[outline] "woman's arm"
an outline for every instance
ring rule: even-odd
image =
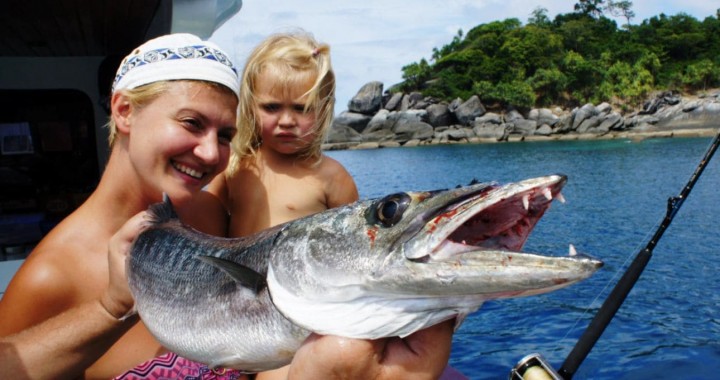
[[[143,212],[130,219],[111,239],[108,248],[109,272],[109,284],[99,299],[81,304],[43,322],[16,334],[0,338],[0,374],[19,379],[73,378],[81,376],[85,369],[93,363],[101,356],[130,328],[138,321],[137,315],[131,315],[134,302],[128,287],[125,269],[125,259],[133,241],[143,228],[145,213]]]

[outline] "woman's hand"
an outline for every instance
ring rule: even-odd
[[[122,319],[133,314],[134,299],[129,289],[126,272],[126,260],[134,241],[141,232],[146,228],[148,216],[146,211],[142,211],[131,218],[117,231],[110,240],[108,246],[109,282],[108,287],[102,296],[100,301],[102,305],[109,313],[117,319]]]

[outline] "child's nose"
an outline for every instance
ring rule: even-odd
[[[286,110],[282,112],[281,113],[279,123],[282,126],[294,126],[295,124],[295,118],[293,112],[289,111],[290,110]]]

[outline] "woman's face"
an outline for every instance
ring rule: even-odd
[[[305,113],[307,98],[304,94],[312,87],[313,82],[310,77],[304,84],[287,89],[283,89],[275,84],[279,83],[271,71],[265,71],[258,76],[256,83],[256,101],[257,107],[256,111],[261,129],[262,144],[261,149],[270,149],[281,154],[294,155],[306,148],[315,138],[316,111],[311,108]]]
[[[149,185],[152,198],[157,197],[164,192],[168,194],[173,201],[182,202],[189,199],[211,181],[213,177],[224,170],[227,166],[230,153],[230,142],[236,132],[237,99],[234,95],[204,83],[195,81],[175,81],[169,83],[169,90],[140,109],[134,109],[129,118],[129,157],[134,169],[144,184]]]

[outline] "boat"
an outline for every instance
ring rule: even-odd
[[[97,0],[79,3],[73,0],[3,0],[0,4],[0,23],[4,31],[0,34],[0,299],[12,277],[32,249],[44,235],[85,200],[97,184],[108,157],[107,139],[108,101],[111,84],[120,61],[134,48],[147,40],[167,33],[188,32],[205,39],[242,8],[242,0]]]

